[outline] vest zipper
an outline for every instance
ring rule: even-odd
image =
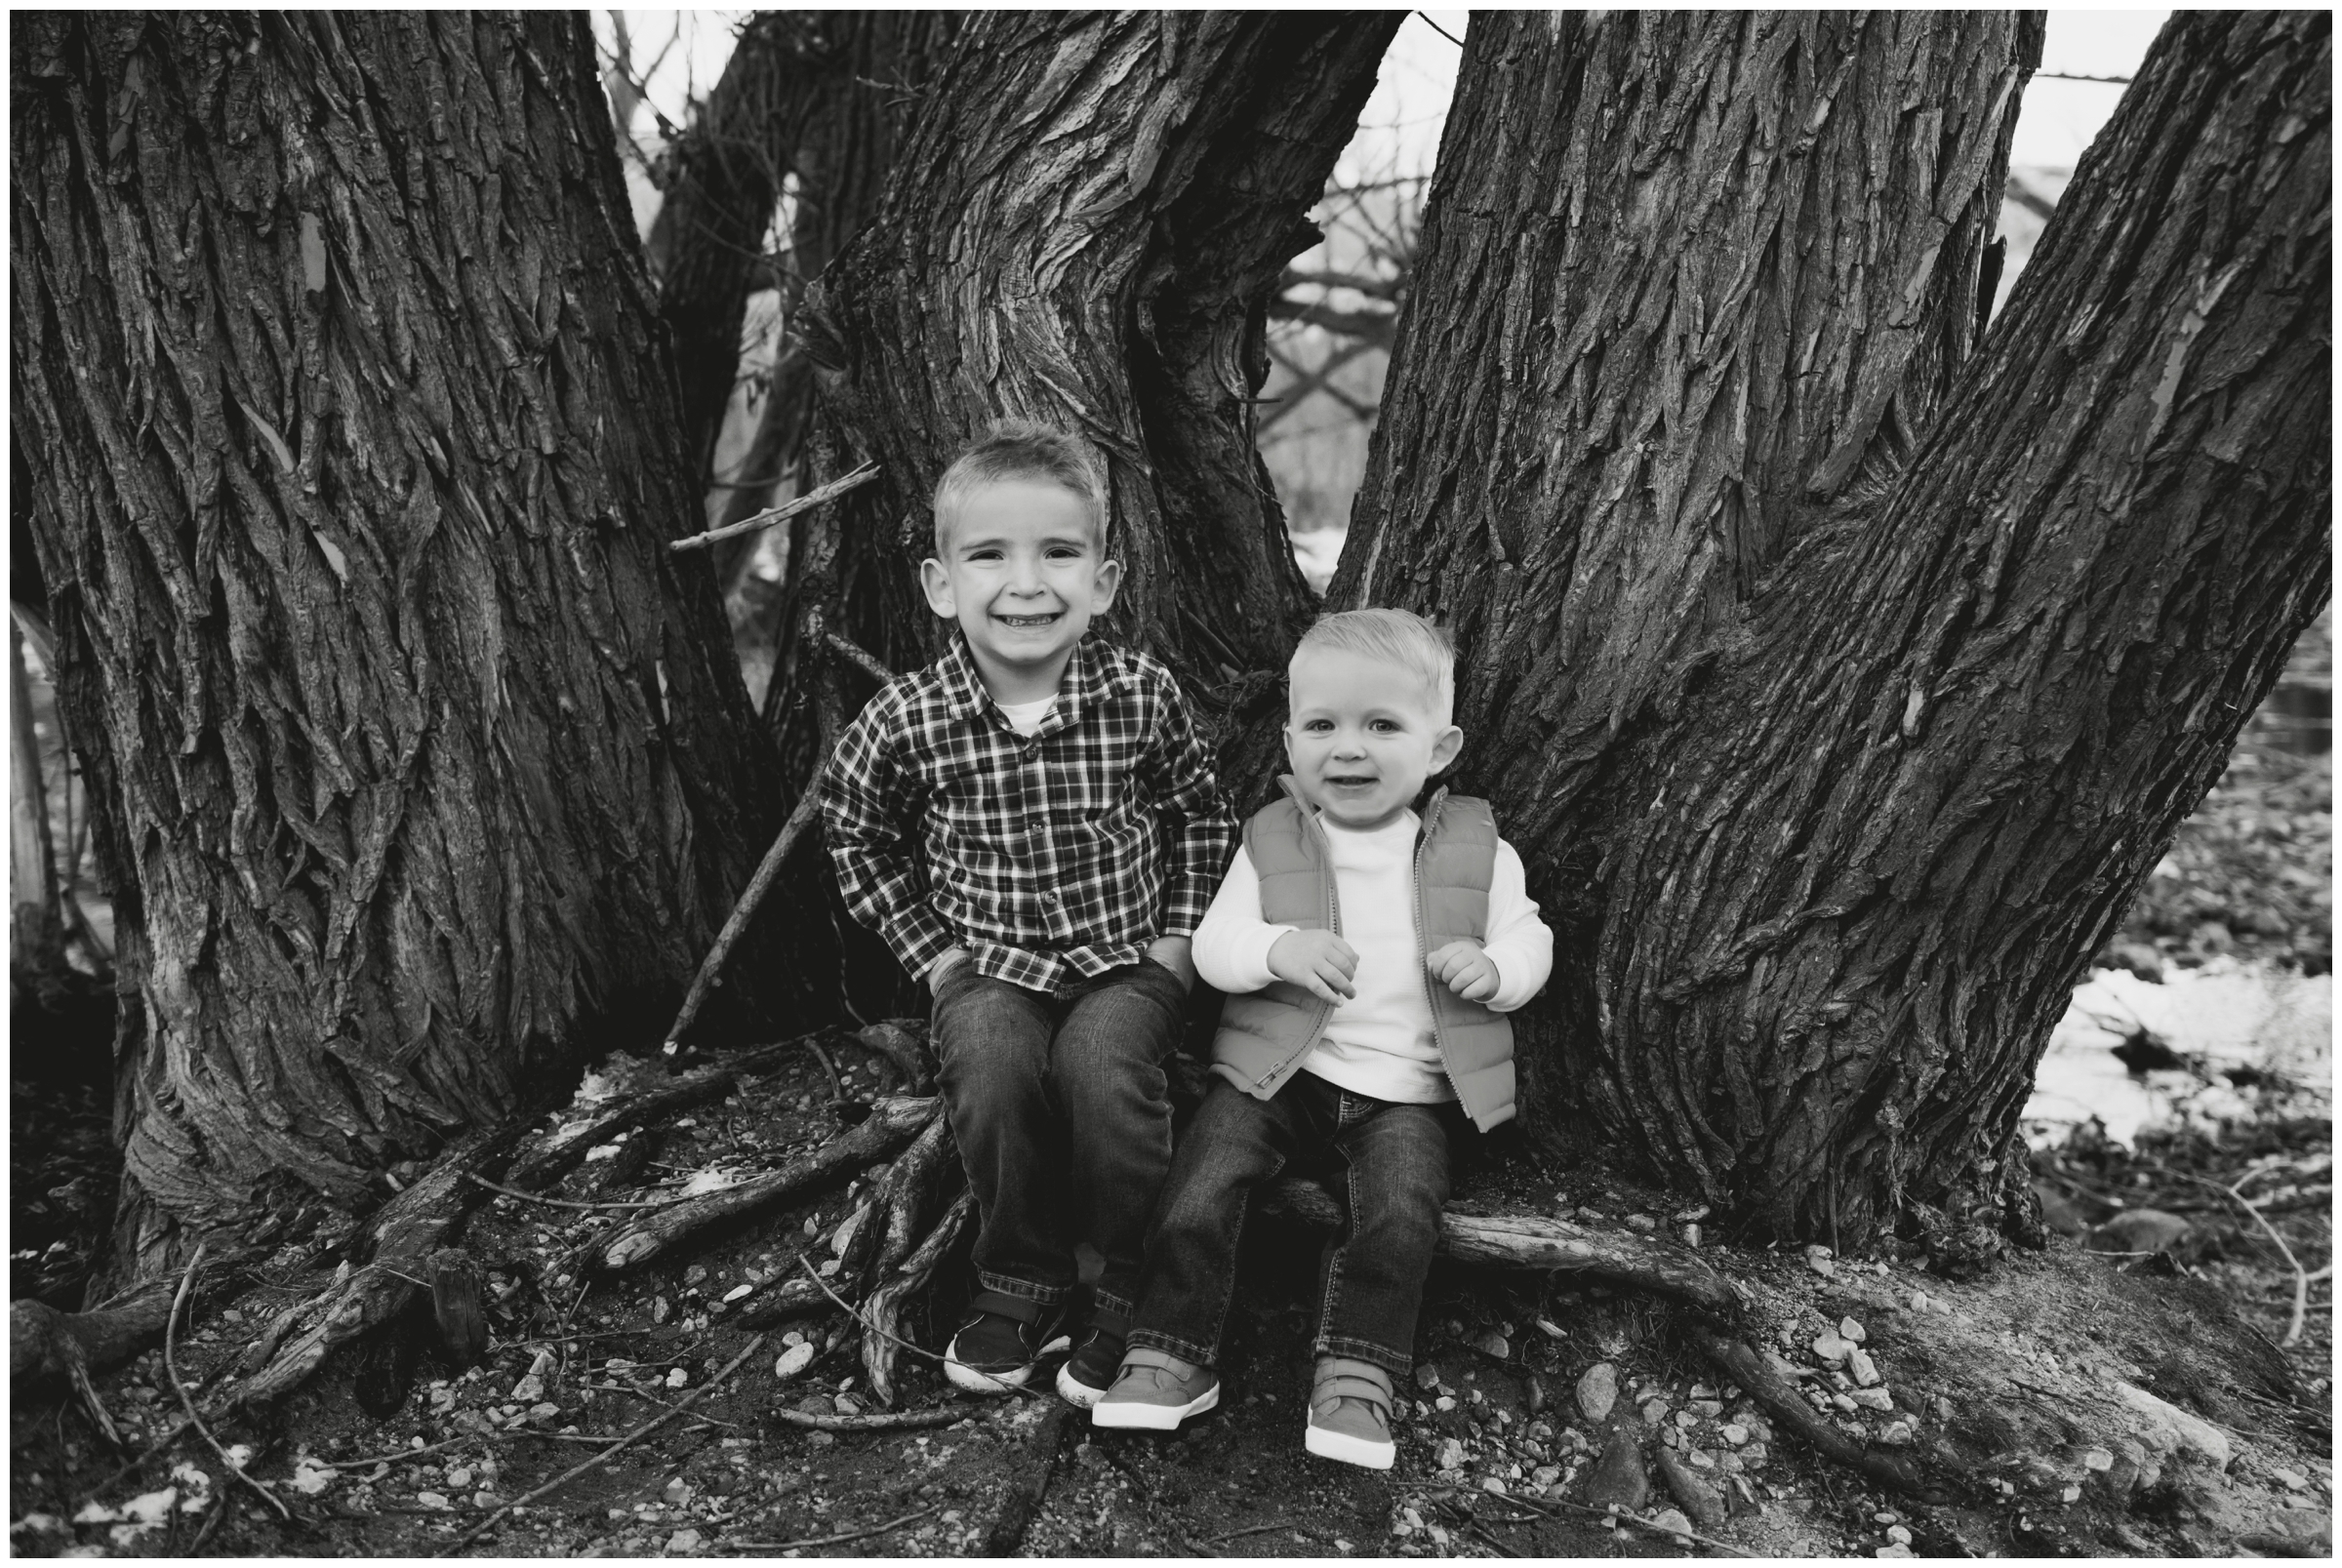
[[[1443,1073],[1461,1107],[1471,1117],[1472,1111],[1455,1077],[1438,1018],[1438,1006],[1428,970],[1428,931],[1424,907],[1423,860],[1433,836],[1437,819],[1444,810],[1445,795],[1443,790],[1423,822],[1412,866],[1411,905],[1418,945],[1418,972],[1425,993],[1434,1040]]]
[[[1319,840],[1326,902],[1327,929],[1337,937],[1341,934],[1335,874],[1329,842],[1308,806],[1302,805],[1300,812],[1305,842],[1312,832]],[[1313,1050],[1338,1004],[1320,1001],[1317,1015],[1300,1049],[1275,1066],[1263,1082],[1271,1085],[1280,1080]]]

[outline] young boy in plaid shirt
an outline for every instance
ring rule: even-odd
[[[931,989],[941,1093],[982,1217],[973,1256],[980,1288],[945,1358],[953,1385],[979,1392],[1024,1385],[1077,1281],[1074,1246],[1086,1242],[1104,1261],[1057,1388],[1076,1405],[1093,1406],[1121,1361],[1147,1221],[1172,1157],[1165,1060],[1176,1045],[1193,974],[1189,945],[1233,847],[1233,824],[1175,680],[1160,663],[1089,634],[1090,620],[1112,604],[1121,567],[1107,555],[1105,487],[1085,452],[1065,434],[1006,422],[961,454],[934,494],[935,555],[920,566],[928,603],[960,629],[940,661],[882,688],[842,738],[818,785],[826,832],[847,904]]]

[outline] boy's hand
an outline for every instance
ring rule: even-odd
[[[1178,977],[1185,988],[1191,990],[1195,982],[1195,974],[1191,954],[1191,939],[1184,936],[1166,936],[1155,940],[1148,948],[1147,956]]]
[[[955,946],[947,951],[930,966],[924,978],[932,995],[938,991],[945,977],[956,966],[969,960],[970,952],[965,947]]]
[[[1496,967],[1477,944],[1468,940],[1457,940],[1431,953],[1427,961],[1432,974],[1464,999],[1475,1002],[1484,1001],[1495,994],[1500,987],[1501,978]]]
[[[1353,982],[1358,963],[1357,951],[1336,934],[1327,930],[1300,930],[1287,933],[1277,939],[1267,955],[1270,968],[1274,976],[1308,989],[1323,1000],[1337,1003],[1356,994]]]

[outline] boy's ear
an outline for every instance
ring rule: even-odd
[[[920,570],[921,584],[930,607],[938,616],[947,619],[956,619],[955,597],[952,590],[949,574],[943,563],[934,556],[921,561]]]
[[[1457,726],[1450,724],[1435,738],[1432,748],[1430,774],[1435,776],[1445,771],[1457,758],[1464,743],[1464,732]]]
[[[1122,564],[1110,558],[1101,561],[1095,578],[1093,614],[1103,614],[1112,606],[1122,576]]]

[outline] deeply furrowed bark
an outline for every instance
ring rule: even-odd
[[[1114,517],[1111,549],[1127,572],[1110,628],[1208,689],[1281,665],[1312,606],[1252,439],[1251,400],[1265,377],[1264,308],[1285,261],[1315,238],[1304,219],[1352,130],[1397,15],[1197,13],[989,13],[971,21],[905,152],[881,215],[816,288],[807,345],[842,446],[881,463],[882,479],[810,526],[799,543],[851,637],[899,669],[932,659],[946,632],[916,594],[914,565],[932,550],[927,495],[956,447],[997,417],[1027,416],[1094,441],[1106,463]]]
[[[696,477],[677,459],[675,404],[583,26],[572,18],[429,13],[110,16],[56,13],[13,19],[13,420],[33,472],[33,525],[60,642],[61,708],[87,771],[123,945],[120,1132],[131,1186],[119,1267],[134,1273],[166,1264],[174,1224],[227,1225],[297,1186],[355,1199],[375,1168],[509,1111],[529,1072],[639,1009],[653,1030],[777,821],[755,731],[704,573],[679,576],[663,545],[697,518]]]
[[[2008,1193],[2017,1110],[2067,986],[2188,811],[2324,591],[2326,300],[2326,125],[2324,19],[2176,21],[2062,204],[1981,358],[1970,360],[1980,257],[2038,22],[1978,14],[1641,17],[1475,21],[1360,512],[1330,598],[1422,608],[1457,630],[1463,785],[1491,795],[1564,940],[1550,998],[1520,1019],[1526,1111],[1535,1134],[1617,1149],[1769,1231],[1857,1241],[1906,1203],[1968,1205]]]

